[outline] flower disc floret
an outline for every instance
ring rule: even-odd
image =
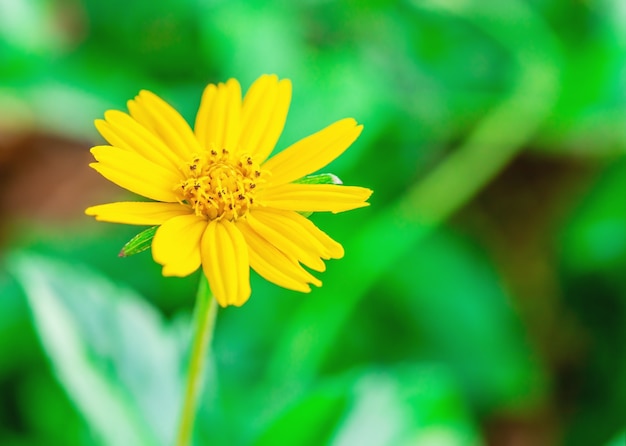
[[[211,220],[225,220],[234,221],[247,215],[254,204],[254,193],[258,185],[264,181],[264,175],[259,165],[255,163],[252,157],[245,154],[234,158],[225,148],[218,152],[213,148],[205,154],[195,155],[192,160],[184,165],[182,170],[186,178],[177,185],[175,189],[179,195],[179,202],[192,208],[196,215]]]

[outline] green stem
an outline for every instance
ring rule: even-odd
[[[214,331],[215,321],[218,306],[216,301],[212,296],[206,278],[202,275],[197,294],[194,313],[192,350],[189,365],[184,399],[176,443],[177,446],[189,446],[192,437],[198,397],[202,388],[202,382],[205,361]]]

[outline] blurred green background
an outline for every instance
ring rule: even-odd
[[[339,215],[313,215],[312,220],[346,247],[345,259],[329,262],[323,287],[304,296],[253,278],[253,296],[244,307],[221,310],[196,428],[196,445],[619,445],[626,443],[626,32],[626,6],[622,0],[470,0],[245,2],[241,1],[0,0],[0,445],[170,445],[176,426],[189,340],[189,322],[198,276],[164,279],[148,252],[121,260],[116,253],[139,228],[95,222],[82,214],[85,206],[130,198],[89,169],[89,147],[103,142],[92,125],[108,109],[119,109],[142,88],[157,92],[192,122],[205,84],[237,77],[245,89],[263,72],[292,79],[294,91],[289,118],[277,150],[343,117],[354,117],[366,128],[357,143],[329,168],[348,184],[374,188],[371,207]]]

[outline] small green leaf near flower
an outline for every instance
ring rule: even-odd
[[[329,173],[323,173],[321,174],[309,175],[302,178],[298,180],[294,181],[294,183],[301,184],[329,184],[342,185],[343,183],[340,178],[333,174]]]
[[[150,248],[150,247],[158,226],[154,226],[141,232],[135,236],[128,242],[123,247],[119,254],[120,257],[127,257],[136,254],[140,253]]]

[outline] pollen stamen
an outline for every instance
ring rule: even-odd
[[[196,215],[205,217],[209,220],[218,220],[225,219],[233,221],[246,216],[254,202],[253,196],[258,183],[263,181],[264,173],[249,155],[245,154],[238,157],[232,156],[228,150],[224,149],[219,152],[212,148],[206,154],[196,155],[181,168],[186,178],[174,187],[179,195],[179,201],[193,209]]]

